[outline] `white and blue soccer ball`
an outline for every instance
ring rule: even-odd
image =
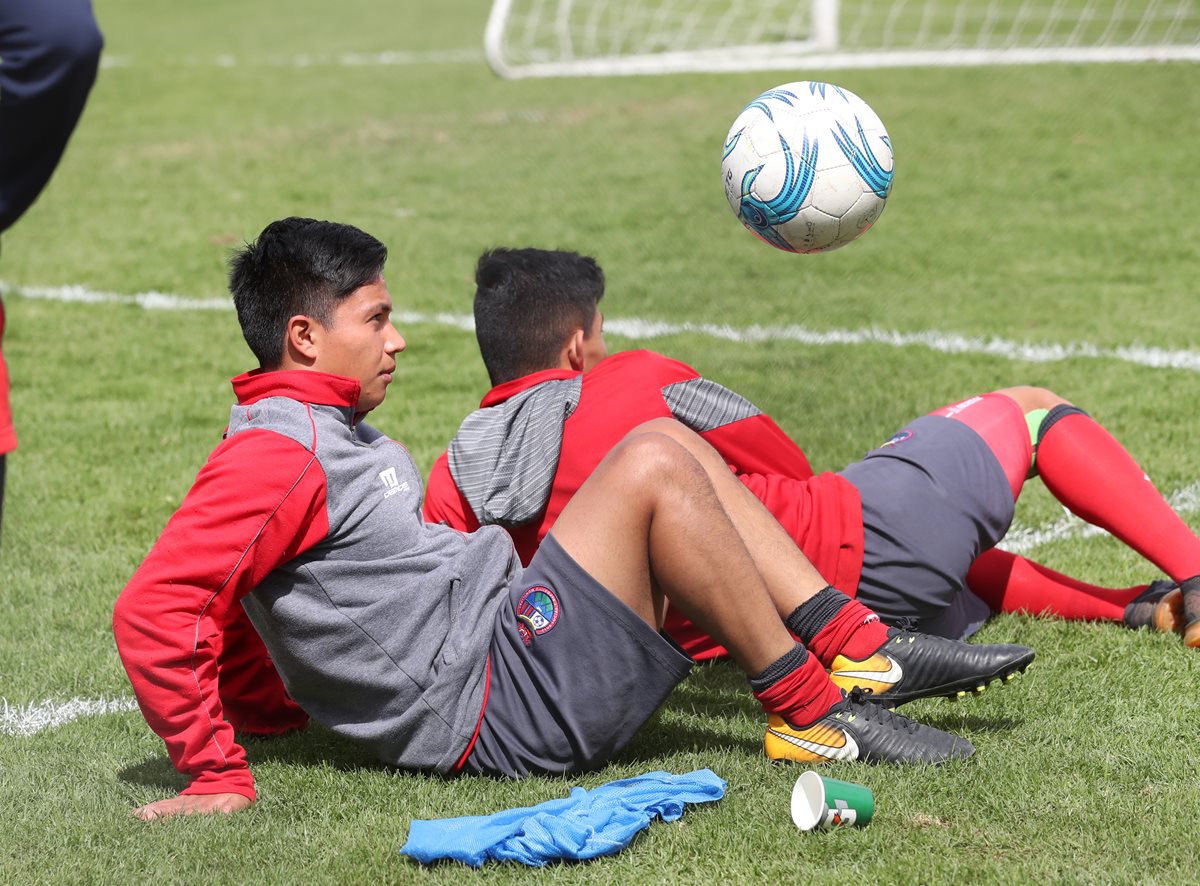
[[[747,229],[770,245],[789,252],[812,253],[838,249],[862,235],[881,215],[893,183],[893,155],[891,141],[880,119],[864,101],[846,89],[828,83],[803,81],[785,84],[759,95],[738,115],[725,141],[722,162],[723,185],[731,208]]]

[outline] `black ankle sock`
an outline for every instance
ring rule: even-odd
[[[789,630],[803,642],[808,644],[825,627],[829,624],[849,599],[844,593],[831,586],[827,586],[794,610],[784,621]]]
[[[797,642],[792,649],[774,662],[756,676],[749,678],[750,688],[756,693],[761,692],[773,685],[780,679],[798,668],[805,662],[809,654],[808,650],[801,644]]]

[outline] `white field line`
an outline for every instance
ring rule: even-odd
[[[66,303],[135,305],[152,310],[232,310],[231,297],[217,298],[191,298],[168,293],[150,292],[133,295],[124,295],[90,290],[80,286],[44,287],[30,287],[16,286],[0,281],[0,296],[13,296]]]
[[[387,67],[438,64],[484,63],[485,57],[481,49],[464,48],[429,50],[403,50],[368,53],[357,52],[240,57],[228,53],[209,57],[192,56],[170,62],[173,66],[209,68],[273,67],[294,68],[325,67]],[[100,65],[102,69],[139,67],[139,60],[131,55],[102,54]],[[159,66],[163,62],[153,62]]]
[[[27,737],[45,730],[58,727],[82,717],[127,712],[137,710],[136,701],[131,697],[85,699],[76,697],[64,702],[49,700],[36,703],[14,705],[0,698],[0,735]]]
[[[1064,516],[1052,523],[1038,527],[1024,527],[1014,524],[998,546],[1003,549],[1016,554],[1027,555],[1039,547],[1050,542],[1071,538],[1088,538],[1107,534],[1105,530],[1087,523],[1064,509]],[[1176,512],[1185,517],[1200,510],[1200,480],[1166,496],[1168,502]]]
[[[605,329],[636,339],[647,339],[682,333],[691,333],[743,343],[770,341],[789,341],[814,346],[871,344],[895,347],[922,347],[948,354],[973,354],[1001,357],[1009,360],[1040,363],[1078,358],[1111,359],[1157,368],[1174,368],[1200,372],[1200,352],[1188,350],[1170,350],[1137,345],[1105,348],[1085,342],[1051,343],[1020,342],[996,337],[973,337],[933,330],[911,333],[874,328],[851,330],[812,330],[798,325],[734,327],[723,325],[686,323],[678,324],[636,319],[606,319]]]
[[[882,345],[892,347],[924,347],[941,353],[982,355],[1036,363],[1075,359],[1109,359],[1155,368],[1170,368],[1200,373],[1200,351],[1166,349],[1137,345],[1106,348],[1085,342],[1049,343],[1022,342],[995,337],[973,337],[938,331],[907,333],[879,328],[816,330],[796,325],[739,327],[697,323],[671,323],[633,318],[605,318],[605,330],[638,341],[685,333],[742,343],[789,341],[812,346],[847,345]],[[194,298],[159,292],[126,295],[93,291],[79,286],[45,287],[14,286],[0,281],[0,295],[14,295],[28,298],[89,304],[112,303],[137,305],[147,309],[176,310],[229,310],[232,306],[229,298]],[[444,325],[464,330],[474,329],[471,315],[401,312],[395,316],[399,323]]]

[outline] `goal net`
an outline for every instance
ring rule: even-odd
[[[494,0],[485,35],[488,62],[503,77],[643,74],[679,72],[872,67],[1060,62],[1177,60],[1200,61],[1200,0]]]

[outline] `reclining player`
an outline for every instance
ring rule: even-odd
[[[904,639],[896,658],[909,666],[896,692],[913,697],[937,695],[1024,669],[1034,654],[1024,646],[978,646],[889,630],[856,600],[832,608],[820,595],[825,583],[762,505],[735,479],[712,448],[676,421],[661,419],[634,429],[592,472],[526,569],[505,532],[492,526],[468,535],[421,519],[421,481],[407,450],[362,421],[383,400],[405,342],[391,322],[392,302],[381,273],[387,251],[375,238],[349,226],[292,217],[272,224],[232,262],[231,285],[242,331],[261,368],[233,379],[237,399],[225,437],[115,605],[113,632],[144,716],[190,783],[183,793],[134,810],[142,818],[235,811],[255,801],[255,783],[233,730],[271,734],[294,728],[311,716],[394,766],[443,773],[567,773],[601,765],[619,751],[685,675],[692,661],[658,631],[666,599],[726,646],[768,715],[765,748],[772,759],[812,762],[828,759],[936,763],[967,756],[974,750],[964,739],[912,722],[833,683],[820,662],[837,655],[865,658],[896,636]],[[808,646],[795,642],[780,614],[816,629]]]
[[[925,632],[964,639],[995,611],[1049,613],[1072,619],[1102,619],[1183,632],[1186,645],[1200,647],[1200,541],[1174,512],[1119,443],[1083,411],[1043,388],[1012,388],[962,401],[917,419],[864,459],[840,472],[813,475],[803,451],[753,404],[681,363],[644,350],[607,355],[598,303],[604,292],[604,275],[593,259],[567,252],[497,249],[479,258],[474,307],[477,339],[493,386],[433,467],[424,508],[427,519],[465,530],[494,522],[508,528],[525,560],[596,465],[628,430],[656,416],[672,416],[702,435],[767,506],[830,583],[894,623],[911,618]],[[1035,473],[1071,512],[1111,532],[1166,572],[1173,581],[1120,589],[1096,588],[993,546],[1006,534],[1024,480]],[[717,657],[723,650],[673,612],[666,628],[695,658]],[[840,671],[890,670],[887,660],[830,663],[840,683]],[[837,590],[821,592],[831,601],[844,599]],[[861,684],[887,693],[878,680]]]

